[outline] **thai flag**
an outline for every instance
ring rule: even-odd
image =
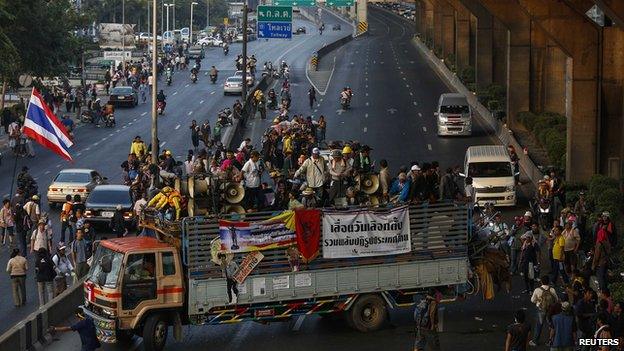
[[[73,145],[64,127],[58,119],[45,103],[40,93],[34,87],[33,89],[25,119],[23,133],[40,144],[56,153],[68,161],[73,161],[73,160],[67,149]]]

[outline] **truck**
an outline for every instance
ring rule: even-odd
[[[169,222],[157,215],[141,218],[141,226],[155,231],[156,237],[126,237],[100,241],[92,258],[91,268],[84,283],[84,312],[94,320],[98,337],[104,343],[115,343],[137,335],[142,336],[145,350],[161,350],[165,347],[170,327],[176,340],[181,340],[182,325],[218,325],[254,321],[264,323],[286,321],[301,315],[342,316],[349,326],[361,332],[375,331],[384,325],[390,309],[410,306],[419,302],[416,297],[428,292],[433,288],[446,289],[446,296],[453,297],[467,284],[469,272],[468,245],[471,210],[465,203],[438,203],[405,206],[402,210],[408,212],[403,219],[408,234],[380,240],[382,231],[400,226],[395,217],[389,223],[357,221],[331,224],[332,236],[336,227],[348,245],[362,245],[362,252],[344,250],[347,257],[336,256],[338,241],[331,238],[325,222],[332,213],[321,210],[318,239],[318,256],[293,268],[282,246],[259,251],[230,253],[231,259],[247,268],[247,274],[238,287],[237,297],[232,302],[228,296],[230,285],[215,258],[215,240],[221,237],[222,221],[245,221],[249,223],[264,223],[281,212],[264,212],[186,217],[176,222]],[[400,253],[382,252],[370,255],[362,253],[378,241],[397,242],[396,238],[403,239],[404,250]],[[368,216],[387,213],[388,209],[347,209],[357,215]],[[362,236],[360,230],[366,227],[376,238]]]

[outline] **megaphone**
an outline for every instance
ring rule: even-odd
[[[225,199],[228,203],[232,204],[236,204],[242,201],[244,197],[245,193],[243,186],[239,183],[230,182],[225,185],[224,194]]]
[[[246,212],[244,208],[242,206],[238,205],[227,205],[223,207],[223,213],[226,214],[245,214]]]
[[[369,204],[374,207],[379,206],[380,202],[378,197],[374,195],[369,195]]]
[[[365,175],[360,175],[359,178],[360,190],[366,194],[373,194],[378,190],[379,186],[379,179],[378,175],[372,174],[367,174]]]

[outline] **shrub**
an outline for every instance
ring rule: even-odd
[[[609,289],[611,293],[611,297],[613,301],[624,301],[624,282],[617,282],[609,284]]]
[[[475,82],[475,70],[472,66],[468,66],[461,70],[459,74],[459,78],[465,85],[474,84]],[[475,91],[472,88],[471,91]]]

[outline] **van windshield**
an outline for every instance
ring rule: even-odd
[[[468,167],[468,176],[473,178],[496,177],[509,177],[513,176],[511,165],[509,162],[478,162],[474,163],[470,163]]]
[[[465,114],[469,113],[469,107],[466,105],[449,105],[447,106],[441,106],[440,109],[440,113],[449,114]]]

